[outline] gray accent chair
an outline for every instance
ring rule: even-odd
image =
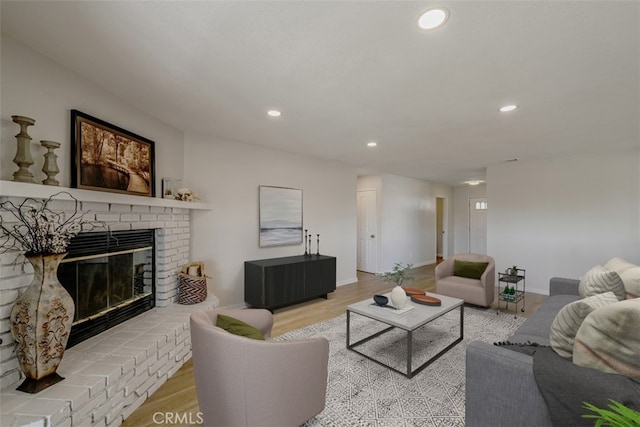
[[[274,341],[270,339],[273,320],[271,312],[263,309],[198,310],[190,315],[190,324],[195,382],[200,411],[206,426],[298,426],[322,411],[325,405],[328,368],[329,342],[323,338],[294,341]],[[259,329],[265,337],[265,341],[256,340],[232,334],[216,326],[218,313],[236,318]]]
[[[490,306],[494,302],[495,282],[495,260],[490,256],[482,254],[474,254],[468,253],[454,255],[446,259],[436,266],[435,273],[436,293],[461,299],[468,303],[484,307]],[[489,264],[479,280],[463,277],[454,276],[454,260],[458,260],[476,262],[488,262]]]

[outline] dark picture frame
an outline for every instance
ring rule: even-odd
[[[301,189],[267,186],[259,186],[259,246],[264,247],[302,244],[303,240],[302,228],[303,224],[303,193]]]
[[[100,119],[76,110],[71,110],[71,138],[72,168],[71,187],[76,188],[152,197],[155,197],[155,149],[153,141]]]

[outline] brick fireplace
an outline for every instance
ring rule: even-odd
[[[25,195],[42,200],[59,191],[68,191],[81,202],[81,210],[91,212],[87,218],[107,223],[112,230],[154,230],[156,282],[155,293],[155,308],[116,326],[67,350],[58,371],[65,380],[33,396],[14,389],[23,378],[14,355],[9,325],[10,310],[19,293],[30,284],[32,275],[30,264],[26,263],[22,272],[20,256],[16,261],[16,254],[3,254],[0,258],[1,283],[0,288],[0,347],[1,425],[83,426],[100,425],[119,425],[191,357],[188,323],[189,314],[195,309],[218,306],[218,300],[211,292],[206,302],[189,306],[176,304],[178,288],[177,274],[181,266],[191,261],[189,250],[191,216],[202,210],[210,209],[209,204],[178,201],[10,182],[0,180],[0,198],[21,201]],[[67,198],[53,202],[48,206],[57,211],[73,211],[73,203]]]

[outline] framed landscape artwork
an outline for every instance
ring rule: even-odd
[[[99,119],[76,110],[71,110],[72,178],[72,187],[77,188],[112,192],[152,197],[155,196],[154,148],[154,142],[150,140]]]
[[[300,189],[266,186],[259,186],[259,246],[263,247],[302,244],[303,239],[302,228],[302,190]]]

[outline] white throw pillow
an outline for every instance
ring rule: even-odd
[[[614,271],[610,271],[601,266],[596,266],[587,272],[581,280],[579,286],[579,294],[583,297],[587,297],[608,292],[613,292],[620,301],[624,300],[626,297],[626,293],[624,285],[619,275]]]
[[[603,267],[608,270],[615,271],[620,275],[624,271],[630,268],[637,267],[637,266],[619,257],[614,257],[607,262]]]
[[[620,277],[623,282],[627,294],[633,297],[640,297],[640,267],[633,267],[627,269],[621,273],[619,273]]]
[[[575,337],[584,319],[592,312],[597,309],[606,305],[619,302],[616,296],[613,292],[608,292],[591,296],[565,305],[557,314],[551,326],[550,335],[550,342],[553,349],[562,357],[572,357]]]
[[[573,352],[573,362],[580,366],[597,369],[604,372],[617,373],[640,379],[640,335],[637,330],[640,323],[640,297],[607,305],[594,311],[585,318],[575,337]]]

